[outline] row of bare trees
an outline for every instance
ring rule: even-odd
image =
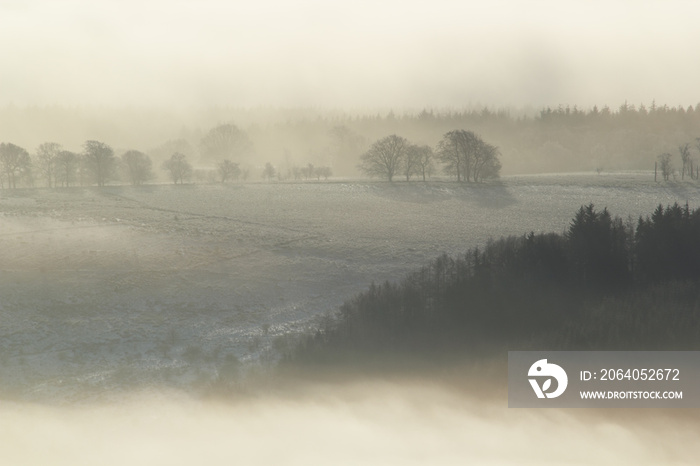
[[[466,130],[454,130],[445,134],[438,144],[436,153],[430,146],[412,144],[404,137],[391,135],[376,141],[361,158],[360,169],[368,176],[385,178],[391,182],[396,175],[405,176],[407,182],[413,176],[422,176],[423,181],[435,171],[435,161],[441,162],[445,173],[456,177],[458,182],[480,182],[486,179],[498,177],[501,167],[498,157],[500,153],[497,147],[485,142],[474,132]]]
[[[49,142],[39,145],[33,160],[25,149],[10,143],[0,143],[0,187],[16,188],[18,180],[23,180],[25,185],[33,185],[33,167],[37,168],[49,187],[95,184],[101,187],[118,177],[118,172],[133,185],[139,186],[155,178],[152,161],[148,154],[135,150],[128,150],[118,159],[109,145],[99,141],[89,140],[84,143],[82,154],[64,150],[60,144]],[[437,162],[443,163],[443,172],[457,177],[457,181],[478,182],[498,176],[501,167],[498,148],[485,142],[475,132],[464,130],[454,130],[445,134],[434,152],[431,146],[412,144],[405,138],[395,135],[390,135],[375,142],[361,158],[360,168],[366,175],[382,177],[392,181],[396,175],[403,176],[408,182],[413,175],[421,177],[424,181],[434,173]],[[231,154],[232,146],[238,146],[239,151],[250,147],[232,125],[224,125],[209,133],[204,139],[207,150],[213,157]],[[194,171],[185,154],[174,151],[162,165],[175,184],[187,182],[192,176]],[[286,176],[295,180],[315,178],[319,180],[333,175],[331,168],[326,166],[315,166],[309,163],[306,167],[292,166]],[[216,164],[216,173],[221,183],[248,177],[248,171],[241,169],[240,165],[229,158],[225,158]],[[270,180],[275,177],[283,177],[269,162],[262,173],[263,178]]]
[[[107,183],[118,178],[125,180],[137,187],[155,178],[152,160],[147,154],[136,150],[129,150],[120,157],[116,158],[112,148],[106,144],[98,141],[91,140],[84,143],[82,153],[76,153],[64,150],[60,144],[50,142],[42,144],[36,149],[36,155],[32,158],[25,149],[10,143],[0,143],[0,187],[16,188],[19,179],[26,186],[34,185],[34,176],[37,171],[50,187],[96,184],[101,187]],[[181,184],[187,182],[196,174],[186,155],[180,152],[175,152],[164,161],[161,168],[167,172],[174,184]],[[207,171],[210,181],[219,181],[223,183],[229,181],[246,180],[249,175],[249,169],[242,169],[240,164],[227,158],[218,163],[215,170]],[[304,167],[294,166],[288,175],[296,180],[314,178],[318,180],[332,176],[331,167],[309,164]],[[281,176],[271,163],[267,163],[261,177],[268,180]]]
[[[152,160],[147,154],[137,150],[129,150],[117,158],[109,145],[98,141],[90,140],[84,143],[82,153],[76,153],[64,150],[60,144],[50,142],[42,144],[36,149],[36,154],[33,158],[25,149],[10,143],[0,143],[0,187],[16,188],[18,181],[27,186],[34,185],[34,176],[37,171],[50,187],[96,184],[101,187],[107,183],[116,179],[122,179],[137,187],[155,178]],[[175,184],[182,184],[189,181],[196,174],[186,155],[180,152],[174,152],[163,163],[161,167]],[[246,180],[249,175],[249,169],[241,167],[238,163],[227,158],[217,163],[216,170],[206,171],[209,181],[219,181],[223,183],[229,181]],[[332,174],[330,167],[309,165],[302,167],[294,166],[289,176],[297,180],[303,178],[328,179]],[[271,163],[267,163],[261,177],[269,180],[280,175]]]
[[[34,168],[45,178],[49,187],[70,186],[80,181],[82,185],[88,177],[102,187],[108,179],[114,164],[114,154],[112,149],[103,143],[96,141],[86,141],[83,154],[77,154],[70,151],[64,150],[60,144],[50,142],[42,144],[37,148],[36,155],[33,161],[27,150],[12,143],[0,143],[0,165],[2,169],[0,176],[0,187],[5,187],[5,181],[8,188],[17,188],[17,180],[22,180],[25,185],[34,185]]]
[[[31,176],[31,161],[29,155],[25,149],[10,143],[2,143],[0,146],[0,165],[2,169],[2,176],[0,176],[0,187],[4,187],[5,179],[9,188],[15,188],[18,178],[26,178]]]
[[[298,181],[302,179],[307,180],[315,178],[318,182],[322,177],[326,180],[333,174],[331,167],[325,166],[315,166],[309,162],[307,165],[302,167],[295,165],[290,168],[285,176],[286,179],[293,179],[294,181]]]
[[[690,143],[686,143],[678,146],[680,156],[682,165],[680,171],[681,180],[684,180],[686,175],[693,179],[700,179],[700,163],[694,160],[692,156]],[[655,182],[657,179],[657,172],[659,168],[664,181],[668,181],[671,176],[676,177],[672,159],[672,154],[668,153],[663,153],[658,156],[658,161],[655,167]],[[695,146],[700,153],[700,138],[696,138]]]
[[[334,174],[330,166],[315,166],[310,163],[302,167],[295,165],[291,166],[285,171],[277,168],[272,164],[267,162],[262,172],[262,178],[268,181],[270,181],[276,178],[280,181],[293,180],[295,181],[315,179],[319,182],[322,177],[326,180]]]
[[[361,158],[360,168],[367,176],[385,178],[391,182],[396,175],[404,175],[409,182],[411,176],[422,174],[423,180],[432,173],[434,166],[433,160],[434,156],[432,149],[428,146],[421,146],[409,143],[408,139],[395,135],[390,135],[375,142]]]
[[[34,185],[37,176],[43,179],[49,187],[95,184],[102,186],[115,179],[122,179],[137,186],[154,179],[153,164],[150,156],[138,150],[129,150],[120,157],[116,157],[112,148],[103,142],[91,140],[85,142],[81,153],[66,151],[59,143],[49,142],[40,145],[32,157],[26,149],[11,143],[0,143],[0,187],[16,188],[18,183],[28,186]],[[247,173],[229,159],[252,153],[253,147],[246,133],[234,125],[224,124],[211,129],[200,141],[200,150],[204,158],[210,162],[217,162],[217,173],[219,180],[223,182],[241,177],[247,177]],[[174,183],[182,183],[190,179],[194,171],[186,156],[181,140],[175,146],[167,149],[167,159],[162,166]]]
[[[101,187],[113,180],[119,178],[126,180],[134,186],[139,186],[155,178],[152,161],[148,154],[135,150],[128,150],[119,157],[115,156],[114,150],[108,145],[100,141],[88,140],[83,145],[83,151],[79,153],[64,150],[60,144],[51,142],[41,144],[33,157],[23,148],[11,143],[0,143],[0,188],[16,188],[19,181],[28,186],[34,185],[36,173],[45,180],[48,187],[69,187],[78,184],[82,185],[95,184]],[[192,167],[183,154],[174,153],[162,166],[170,175],[174,183],[181,183],[188,179],[192,172]]]

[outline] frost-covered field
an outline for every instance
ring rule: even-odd
[[[0,192],[0,397],[73,400],[152,385],[189,389],[240,376],[251,363],[272,358],[291,336],[314,325],[313,321],[374,281],[399,278],[443,252],[460,253],[495,236],[565,230],[577,207],[591,202],[623,217],[650,213],[659,203],[687,202],[700,207],[700,189],[692,183],[655,184],[651,173],[616,173],[509,177],[494,185],[464,186],[446,182],[422,183],[335,182],[126,187],[18,190]]]

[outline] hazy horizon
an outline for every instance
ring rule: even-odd
[[[612,2],[541,1],[537,2],[500,1],[483,3],[442,0],[427,2],[334,2],[269,0],[253,3],[208,1],[64,1],[0,1],[0,40],[13,46],[4,52],[4,72],[0,79],[0,105],[49,105],[186,107],[190,106],[366,108],[461,108],[478,105],[528,107],[569,104],[583,107],[655,102],[674,106],[697,103],[696,83],[700,80],[700,65],[694,60],[700,47],[700,29],[693,24],[700,13],[700,4],[689,2],[622,1]]]

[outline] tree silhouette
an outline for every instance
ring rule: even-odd
[[[246,133],[233,124],[224,124],[211,129],[200,141],[200,151],[202,156],[207,160],[212,161],[226,159],[237,159],[252,152],[253,146]]]
[[[454,130],[445,134],[438,145],[438,151],[441,161],[445,164],[444,171],[449,174],[456,175],[458,181],[471,181],[471,170],[474,156],[480,143],[480,139],[474,132],[465,130]]]
[[[113,176],[115,161],[113,149],[105,143],[93,140],[88,140],[83,144],[84,149],[83,156],[85,166],[92,175],[96,183],[101,187],[105,186],[106,182]]]
[[[222,183],[224,183],[229,179],[237,180],[241,174],[241,170],[238,163],[235,163],[228,159],[226,159],[221,162],[217,164],[217,170]]]
[[[406,181],[410,181],[411,176],[420,174],[421,170],[421,160],[422,154],[417,146],[412,144],[406,148],[405,155],[403,158],[401,169],[402,174],[406,177]]]
[[[478,148],[475,153],[473,159],[473,166],[471,170],[472,175],[475,182],[483,181],[485,179],[497,178],[499,175],[501,167],[501,163],[498,159],[499,152],[498,148],[490,144],[480,141]]]
[[[19,177],[28,172],[31,168],[31,160],[27,151],[20,147],[11,143],[0,143],[0,164],[8,182],[8,187],[12,188],[16,188],[16,182]]]
[[[57,154],[55,165],[56,184],[60,183],[64,186],[68,187],[76,181],[80,159],[78,155],[69,151],[62,151]]]
[[[659,162],[660,167],[664,181],[668,181],[670,176],[673,172],[673,167],[671,159],[672,155],[668,153],[664,153],[658,156]]]
[[[369,176],[386,177],[389,182],[393,181],[393,177],[398,173],[404,160],[409,143],[405,138],[395,135],[390,135],[375,142],[366,153],[362,155],[359,169]]]
[[[131,184],[135,186],[141,185],[145,182],[153,179],[154,175],[152,169],[152,162],[149,156],[137,150],[130,150],[123,154],[121,158],[126,174]]]
[[[693,178],[691,158],[690,151],[690,144],[686,143],[678,147],[682,162],[682,167],[681,178],[683,181],[686,172],[690,175],[691,179]]]
[[[426,176],[430,176],[434,169],[434,154],[432,148],[426,145],[411,145],[408,150],[410,157],[415,157],[417,164],[416,173],[422,176],[422,180],[426,182]]]
[[[636,271],[641,278],[646,281],[655,281],[672,278],[683,279],[694,279],[700,277],[700,209],[691,211],[686,203],[682,208],[678,203],[664,209],[660,204],[650,217],[640,218],[638,222],[635,240],[635,249],[637,264]]]
[[[630,279],[628,267],[630,261],[628,247],[627,232],[620,218],[613,219],[607,209],[597,213],[592,204],[580,208],[571,223],[566,236],[573,266],[574,279],[585,286],[592,286],[597,289],[619,287],[626,284]]]
[[[332,170],[330,167],[326,166],[319,166],[321,167],[316,167],[315,170],[314,170],[318,180],[319,179],[320,181],[320,177],[324,177],[324,180],[328,180],[329,177],[332,176]]]
[[[262,175],[262,177],[268,181],[269,181],[276,176],[276,171],[274,167],[271,163],[267,162],[264,168]]]
[[[496,147],[484,142],[475,132],[464,130],[454,130],[445,134],[438,145],[438,152],[440,159],[444,164],[444,171],[449,174],[456,175],[458,181],[472,181],[477,182],[484,179],[497,177],[500,171],[501,165],[498,159],[499,152]]]
[[[184,154],[178,153],[173,153],[170,158],[163,163],[163,169],[169,172],[171,178],[175,184],[183,184],[185,180],[189,180],[192,174],[192,167]]]
[[[306,179],[304,180],[309,180],[313,175],[314,177],[314,172],[315,168],[313,164],[309,163],[308,163],[306,167],[302,167],[300,170],[300,174]]]
[[[50,188],[56,185],[56,169],[57,157],[62,149],[60,144],[52,142],[42,143],[37,149],[36,154],[37,165],[42,174],[46,179],[48,187]]]

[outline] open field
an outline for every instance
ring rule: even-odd
[[[565,230],[577,208],[591,202],[624,218],[649,214],[658,204],[683,203],[700,206],[700,189],[693,183],[655,184],[651,173],[629,173],[550,175],[510,177],[489,185],[463,186],[448,182],[414,183],[335,182],[125,187],[17,190],[0,193],[0,396],[30,400],[79,400],[153,386],[195,390],[216,382],[238,379],[257,361],[274,360],[277,349],[373,281],[397,279],[443,252],[458,253],[502,235]]]

